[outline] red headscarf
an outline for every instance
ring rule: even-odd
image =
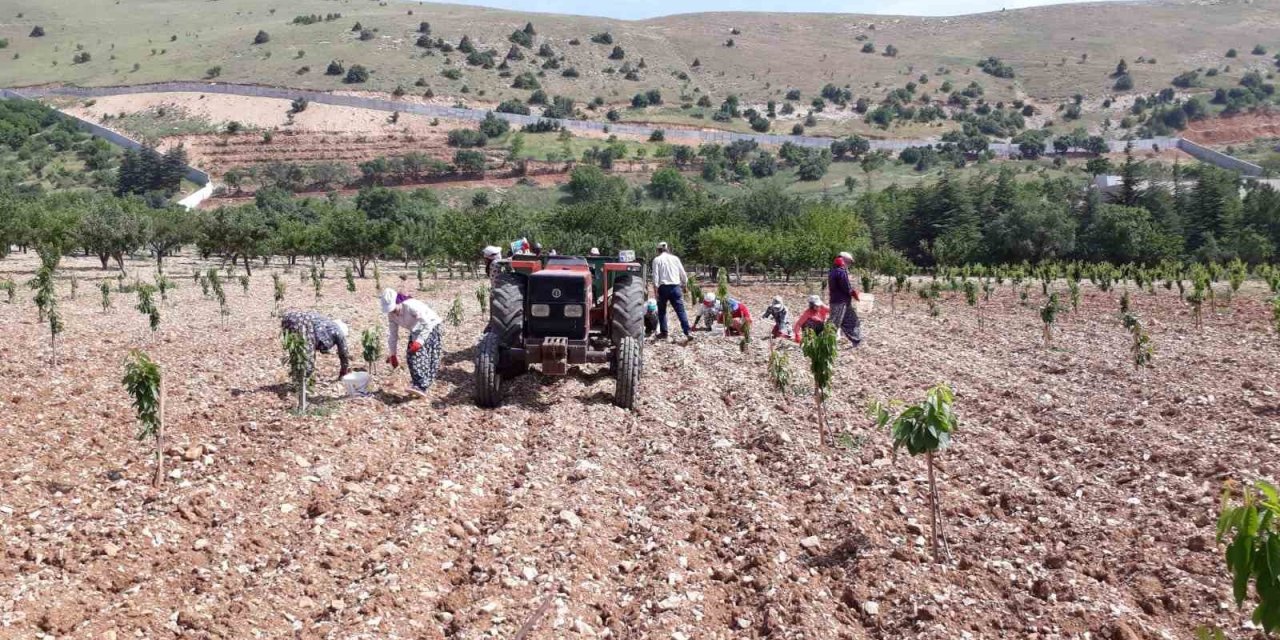
[[[838,268],[845,266],[843,257],[838,256],[833,260],[833,265]]]

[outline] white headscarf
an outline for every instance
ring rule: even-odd
[[[380,306],[383,314],[389,314],[395,308],[397,293],[393,288],[386,288],[382,293],[380,299]]]
[[[334,320],[334,323],[338,328],[343,338],[346,339],[349,335],[349,329],[348,325],[344,322],[340,320]]]

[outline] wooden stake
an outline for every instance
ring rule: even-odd
[[[163,459],[165,424],[165,388],[163,372],[162,371],[159,388],[159,423],[156,440],[156,464],[155,473],[153,479],[153,487],[159,487],[163,477]]]

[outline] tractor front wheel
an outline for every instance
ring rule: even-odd
[[[640,339],[629,337],[623,337],[618,343],[615,359],[616,364],[615,368],[616,382],[614,404],[619,407],[627,409],[633,409],[643,366],[643,351]]]
[[[485,332],[477,348],[475,363],[474,383],[475,387],[474,392],[475,400],[477,405],[484,408],[493,408],[498,406],[501,402],[502,377],[499,370],[499,335],[494,331]]]

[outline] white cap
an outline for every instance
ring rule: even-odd
[[[386,288],[382,293],[380,299],[380,307],[383,314],[388,314],[394,309],[396,301],[397,293],[393,288]]]
[[[496,258],[500,256],[501,252],[500,248],[493,246],[487,246],[483,248],[482,253],[486,258]]]
[[[845,259],[849,263],[853,263],[853,256],[848,252],[840,252],[839,255],[840,257]]]
[[[810,295],[807,300],[808,304],[815,307],[821,305],[821,298],[816,295]]]
[[[593,256],[597,256],[601,255],[599,249],[595,247],[592,247],[589,251],[589,255]]]
[[[657,246],[657,249],[662,250],[669,250],[669,246],[667,242],[659,242]]]

